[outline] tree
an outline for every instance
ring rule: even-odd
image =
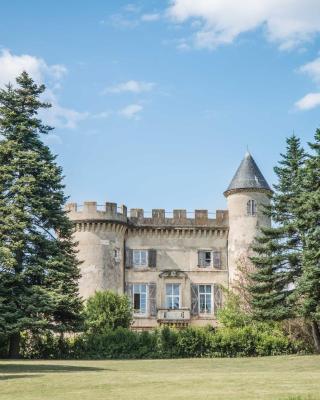
[[[87,330],[92,333],[102,333],[109,329],[113,330],[119,327],[129,328],[132,321],[132,311],[129,298],[125,295],[119,295],[109,291],[98,291],[87,300],[85,312],[85,322]]]
[[[306,157],[304,150],[300,147],[300,140],[294,135],[287,139],[287,145],[286,154],[281,155],[282,159],[274,170],[278,178],[278,184],[274,186],[274,192],[271,199],[271,205],[264,210],[272,218],[274,225],[268,228],[261,228],[261,233],[256,239],[253,249],[255,253],[251,259],[256,269],[251,276],[250,292],[252,296],[251,301],[253,312],[256,318],[262,320],[280,321],[295,316],[297,312],[294,294],[297,280],[302,275],[302,244],[301,235],[297,225],[297,201],[302,191],[302,180],[301,173]]]
[[[314,341],[316,349],[320,353],[320,332],[319,328],[320,314],[320,128],[316,132],[313,143],[309,143],[312,153],[307,159],[302,172],[302,182],[303,190],[300,195],[298,203],[298,226],[302,236],[303,248],[303,254],[302,258],[303,270],[297,286],[297,303],[302,316],[311,322]]]
[[[38,116],[38,111],[51,106],[39,100],[46,86],[35,84],[25,71],[16,79],[17,87],[9,85],[0,91],[0,189],[0,331],[9,337],[9,357],[18,357],[19,353],[20,333],[25,330],[40,332],[46,329],[62,332],[76,328],[81,313],[82,303],[78,296],[78,280],[80,276],[75,246],[72,240],[73,227],[63,207],[67,199],[64,194],[62,170],[56,163],[56,156],[52,155],[49,149],[41,140],[40,135],[49,133],[52,128],[42,123]]]

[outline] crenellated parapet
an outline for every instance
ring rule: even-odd
[[[129,218],[130,222],[139,227],[147,226],[154,227],[224,227],[228,226],[228,210],[217,210],[215,215],[211,215],[208,210],[200,209],[196,210],[192,213],[188,212],[184,209],[176,209],[168,213],[163,209],[153,209],[150,216],[146,216],[143,209],[131,209]]]
[[[75,222],[88,222],[92,223],[105,222],[112,222],[126,224],[131,227],[187,227],[191,228],[204,227],[213,228],[222,227],[220,228],[228,227],[228,210],[219,210],[213,215],[204,209],[197,209],[192,213],[188,212],[184,209],[176,209],[171,212],[167,212],[163,209],[154,209],[149,213],[140,208],[132,208],[128,216],[126,206],[122,205],[120,207],[115,203],[107,202],[103,205],[98,205],[93,201],[86,201],[82,206],[75,203],[70,203],[66,205],[66,209],[69,213],[69,218]]]
[[[117,203],[106,202],[104,205],[97,205],[97,202],[91,201],[87,201],[82,204],[84,205],[79,205],[76,203],[68,203],[65,208],[66,211],[68,211],[68,215],[71,220],[75,222],[116,222],[124,224],[128,223],[127,210],[126,206],[122,205],[118,207]]]

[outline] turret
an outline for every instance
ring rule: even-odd
[[[241,262],[245,261],[250,254],[252,244],[255,238],[259,233],[260,227],[267,227],[271,225],[271,221],[269,217],[265,215],[263,206],[269,204],[272,191],[253,158],[249,152],[247,152],[235,174],[229,186],[224,194],[227,199],[229,215],[228,255],[229,277],[229,284],[232,285],[238,274],[237,268]]]
[[[69,217],[73,222],[75,227],[74,234],[74,238],[78,245],[78,258],[80,262],[81,276],[79,283],[80,295],[85,299],[94,294],[95,291],[110,290],[120,294],[124,293],[124,240],[127,224],[127,210],[125,206],[117,207],[117,204],[108,202],[101,206],[97,206],[97,202],[87,201],[81,207],[74,203],[70,203],[66,205]]]

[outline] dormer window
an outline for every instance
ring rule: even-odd
[[[257,210],[257,204],[255,200],[249,200],[247,203],[247,215],[250,216],[256,216]]]

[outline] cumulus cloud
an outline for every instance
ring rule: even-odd
[[[320,106],[320,92],[316,92],[314,93],[310,93],[306,95],[294,104],[300,110],[309,110],[314,108],[318,106]]]
[[[57,64],[49,66],[43,59],[28,55],[27,54],[18,56],[13,54],[7,49],[0,50],[0,86],[2,87],[10,82],[10,83],[15,84],[15,78],[24,70],[30,74],[37,83],[42,83],[46,80],[50,79],[58,81],[67,73],[67,69],[62,65]]]
[[[300,72],[305,73],[311,77],[316,83],[320,83],[320,57],[319,57],[314,60],[302,66],[299,70]]]
[[[120,115],[128,119],[139,119],[139,114],[143,109],[143,107],[139,104],[130,104],[119,111],[119,115]]]
[[[200,27],[196,28],[191,40],[193,45],[200,48],[214,48],[222,44],[230,44],[241,34],[263,27],[269,40],[277,43],[281,49],[291,49],[312,38],[320,32],[320,9],[318,0],[243,0],[239,1],[229,0],[172,0],[167,12],[168,17],[177,23],[200,21]]]
[[[309,110],[314,108],[320,106],[320,92],[312,92],[307,94],[295,103],[296,108],[300,110]],[[319,88],[320,82],[320,56],[314,60],[300,67],[298,71],[307,75],[316,83]]]
[[[102,92],[105,93],[121,93],[125,92],[138,93],[147,92],[151,91],[154,87],[156,83],[150,82],[138,81],[134,80],[130,80],[107,88]]]
[[[66,75],[67,71],[66,67],[59,64],[49,65],[41,58],[25,54],[21,55],[15,55],[5,49],[0,51],[0,88],[9,83],[15,84],[15,78],[25,70],[37,83],[46,83],[47,89],[44,95],[44,100],[52,104],[52,108],[41,111],[41,117],[49,124],[56,127],[67,128],[76,128],[78,122],[88,117],[88,113],[82,113],[72,109],[61,106],[58,100],[57,91],[61,86],[61,80]]]

